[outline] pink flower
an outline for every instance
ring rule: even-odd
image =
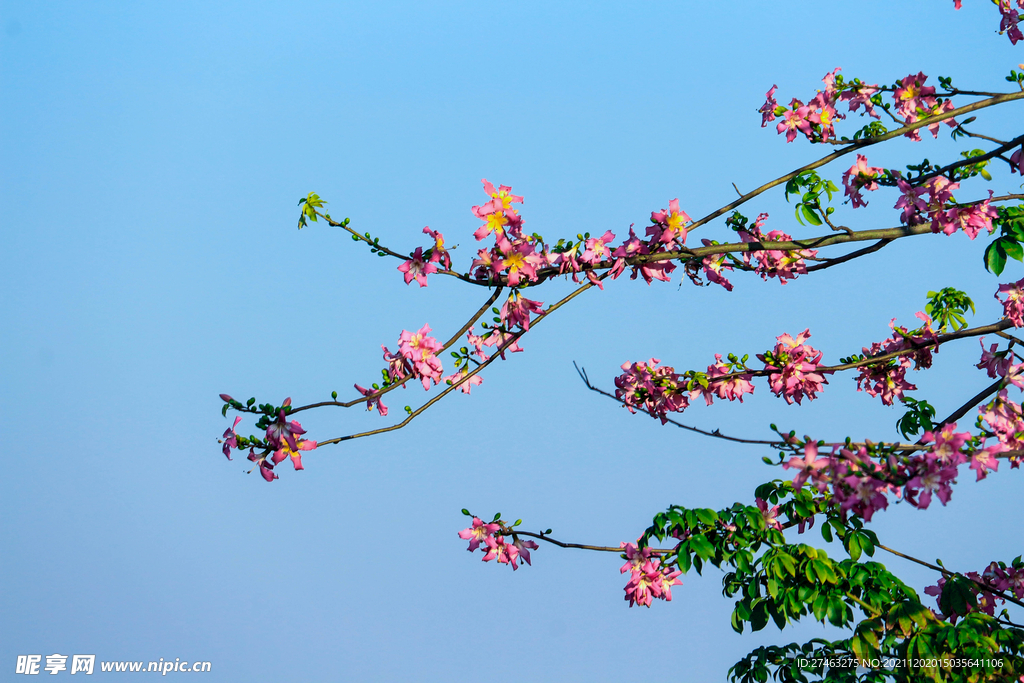
[[[871,97],[877,93],[878,89],[877,85],[858,84],[845,91],[840,95],[839,100],[848,102],[848,105],[851,112],[855,112],[862,104],[865,109],[865,113],[877,119],[881,119],[880,115],[875,112]]]
[[[1015,8],[1012,0],[997,0],[997,4],[1001,14],[1000,33],[1006,33],[1012,44],[1016,44],[1020,40],[1024,39],[1024,35],[1021,31],[1018,24],[1020,17],[1018,13],[1017,8],[1024,10],[1024,0],[1017,0]]]
[[[470,527],[458,532],[459,537],[464,540],[469,540],[469,545],[467,550],[472,551],[476,550],[480,545],[484,541],[500,530],[500,526],[495,523],[485,523],[475,516]]]
[[[670,249],[674,248],[678,245],[684,245],[688,233],[684,225],[693,220],[679,208],[679,202],[677,197],[669,202],[669,209],[651,213],[651,221],[653,225],[647,229],[647,234],[653,237],[652,242],[660,242]]]
[[[665,423],[667,412],[682,412],[689,404],[684,384],[671,366],[657,367],[660,361],[653,358],[647,362],[625,363],[620,367],[625,371],[615,379],[616,390],[615,395],[631,412],[635,412],[638,407]]]
[[[272,460],[275,466],[285,459],[285,457],[290,457],[295,470],[303,470],[301,459],[301,451],[309,451],[317,448],[317,442],[309,440],[298,440],[294,449],[286,442],[272,455]]]
[[[518,343],[518,338],[515,334],[511,333],[495,330],[484,340],[483,345],[489,347],[494,346],[500,349],[510,340],[515,339],[508,347],[498,351],[502,359],[505,360],[505,353],[523,352],[523,348]]]
[[[443,350],[443,345],[434,338],[426,335],[432,330],[428,325],[424,325],[420,330],[414,333],[404,330],[401,334],[399,340],[399,354],[406,361],[405,368],[412,376],[421,380],[425,390],[430,388],[430,381],[433,380],[434,384],[438,383],[442,374],[442,365],[436,354]]]
[[[1024,176],[1024,145],[1016,150],[1010,158],[1011,173],[1018,173]]]
[[[507,281],[509,286],[514,287],[524,280],[532,282],[537,280],[536,268],[546,265],[546,260],[539,254],[535,253],[534,245],[525,239],[517,239],[511,242],[503,235],[499,235],[496,242],[501,258],[496,269],[507,271]]]
[[[732,271],[733,267],[729,265],[725,254],[707,256],[703,258],[701,263],[705,276],[709,282],[721,285],[728,291],[733,291],[733,286],[729,280],[724,277],[723,271]],[[714,243],[708,239],[702,239],[703,246],[710,246]]]
[[[295,437],[306,432],[297,421],[288,421],[283,407],[279,412],[279,416],[277,420],[269,425],[266,431],[266,438],[268,442],[275,449],[280,449],[285,442],[294,449],[298,447]],[[286,399],[285,406],[290,406],[290,399]]]
[[[921,439],[922,444],[934,443],[930,454],[941,467],[949,466],[956,467],[966,461],[966,457],[961,451],[962,447],[971,439],[970,433],[965,432],[957,433],[953,431],[957,428],[955,423],[945,424],[936,432],[929,431],[925,432]]]
[[[789,280],[796,279],[798,274],[807,274],[804,258],[813,258],[818,254],[816,250],[783,251],[779,250],[760,249],[752,252],[744,252],[743,256],[744,262],[750,265],[752,261],[756,261],[753,268],[765,281],[776,276],[783,285]],[[746,243],[779,242],[792,241],[792,236],[779,231],[762,232],[761,228],[768,217],[768,213],[760,213],[753,225],[738,231],[741,240]]]
[[[925,188],[912,186],[906,181],[901,178],[897,178],[897,186],[902,193],[894,207],[898,209],[903,208],[901,219],[906,225],[916,225],[925,222],[921,217],[921,213],[927,210],[929,204],[920,197],[926,192]]]
[[[779,509],[778,505],[769,508],[768,503],[764,500],[760,498],[756,498],[755,502],[760,513],[765,522],[767,528],[782,531],[782,526],[778,519]]]
[[[773,85],[770,90],[766,93],[766,102],[757,111],[762,114],[762,127],[766,127],[768,123],[775,120],[776,116],[774,112],[778,104],[774,97],[774,94],[777,89],[777,85]]]
[[[585,240],[585,250],[579,258],[581,262],[591,265],[595,265],[607,260],[611,257],[611,251],[608,246],[616,236],[610,231],[606,231],[600,238],[590,238]]]
[[[824,384],[828,383],[824,376],[817,372],[823,354],[804,342],[811,336],[808,329],[795,338],[786,333],[778,338],[774,350],[757,356],[765,363],[765,369],[772,371],[769,376],[770,386],[773,393],[784,398],[789,405],[796,401],[799,405],[803,397],[813,400]]]
[[[381,416],[386,416],[388,413],[388,408],[383,404],[379,395],[378,395],[373,398],[368,398],[367,403],[367,410],[372,411],[375,407]],[[354,388],[359,392],[365,396],[370,397],[371,395],[378,394],[380,390],[364,388],[355,383]]]
[[[981,203],[970,206],[958,207],[952,207],[945,212],[937,215],[933,227],[933,232],[941,231],[948,235],[961,228],[972,241],[983,230],[990,233],[994,230],[993,220],[999,217],[997,209],[989,205],[993,192],[989,191],[990,198]]]
[[[478,373],[471,376],[459,386],[461,393],[470,394],[472,386],[477,386],[483,383],[483,379]],[[459,382],[464,376],[469,374],[470,370],[468,366],[463,366],[459,371],[449,376],[442,378],[442,382],[446,384],[453,385]]]
[[[935,87],[923,85],[928,78],[922,71],[916,75],[910,74],[899,82],[899,87],[894,91],[893,96],[896,103],[896,112],[903,116],[906,124],[914,123],[923,117],[941,114],[954,108],[951,101],[940,102],[935,96]],[[937,121],[927,127],[937,138],[939,125],[942,121]],[[918,129],[905,134],[905,136],[915,140],[920,140]],[[951,127],[955,127],[956,121],[951,118],[944,121]]]
[[[532,565],[529,551],[538,549],[538,545],[534,542],[530,540],[523,541],[522,539],[516,538],[513,544],[517,551],[519,557],[529,565]]]
[[[224,444],[222,450],[227,459],[231,460],[230,454],[231,450],[237,447],[237,434],[235,430],[237,426],[242,420],[241,416],[236,416],[233,425],[225,431],[222,437]]]
[[[992,344],[989,350],[984,349],[983,336],[980,340],[982,348],[982,354],[980,362],[975,366],[981,369],[985,369],[990,378],[1003,377],[1007,374],[1012,364],[1014,357],[1013,351],[1008,350],[1002,351],[998,351],[998,343]]]
[[[502,306],[500,317],[504,325],[508,328],[515,326],[521,327],[523,331],[528,331],[530,324],[530,318],[532,314],[544,315],[543,303],[525,298],[517,292],[513,292]]]
[[[845,188],[845,194],[851,198],[853,208],[867,206],[867,202],[862,197],[860,193],[861,189],[873,191],[878,189],[877,178],[885,172],[883,168],[867,166],[867,158],[857,153],[857,162],[843,174],[842,181]]]
[[[986,478],[989,471],[997,471],[999,464],[997,454],[1008,449],[1002,444],[996,444],[990,447],[976,451],[971,458],[970,469],[975,470],[977,475],[976,482]]]
[[[829,480],[828,468],[830,464],[830,457],[819,457],[817,444],[808,440],[804,447],[804,458],[792,457],[787,463],[783,464],[783,469],[795,469],[799,470],[792,483],[799,491],[808,479],[812,479],[822,492],[826,486]]]
[[[1024,278],[1014,283],[1008,284],[1003,284],[999,286],[995,297],[1003,305],[1004,311],[1004,317],[1012,321],[1015,327],[1024,327]],[[1005,293],[1007,296],[1006,300],[999,299],[999,295]]]
[[[783,113],[783,120],[777,124],[777,131],[780,135],[785,131],[787,142],[792,142],[795,138],[798,132],[805,134],[809,139],[813,139],[813,133],[811,123],[807,118],[811,112],[810,108],[802,104],[799,100],[793,99],[788,110]]]
[[[497,558],[497,563],[508,564],[512,564],[513,570],[517,569],[516,563],[518,558],[518,550],[514,545],[505,543],[504,537],[500,536],[487,536],[484,540],[487,549],[482,561],[487,562]]]
[[[744,394],[753,394],[754,386],[750,380],[752,376],[746,373],[735,376],[730,379],[716,381],[716,378],[729,374],[733,374],[731,367],[723,362],[721,354],[715,354],[716,361],[714,365],[708,366],[706,374],[709,382],[709,390],[714,392],[720,399],[732,401],[738,400],[742,403]]]
[[[516,210],[511,207],[512,203],[522,203],[523,197],[511,194],[511,187],[502,185],[496,190],[489,181],[483,179],[484,190],[492,199],[481,206],[472,206],[472,213],[486,222],[474,234],[477,240],[485,239],[491,233],[502,235],[508,232],[517,237],[522,221]]]
[[[430,262],[440,262],[445,268],[450,270],[452,264],[449,252],[444,248],[444,235],[439,231],[433,231],[428,227],[424,227],[423,232],[435,240],[434,246],[430,251]]]
[[[399,271],[404,273],[404,279],[407,286],[414,278],[421,288],[427,286],[427,275],[432,274],[437,272],[437,267],[433,261],[428,262],[423,260],[422,247],[417,247],[412,257],[404,261],[398,268]]]

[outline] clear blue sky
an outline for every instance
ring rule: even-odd
[[[685,210],[699,216],[744,190],[813,158],[819,151],[762,129],[755,111],[774,82],[782,100],[810,96],[830,69],[882,83],[922,69],[966,87],[997,90],[1024,53],[994,32],[999,17],[989,2],[926,1],[822,3],[259,3],[39,3],[4,0],[0,6],[0,215],[4,248],[0,378],[6,468],[0,498],[0,668],[6,681],[18,654],[95,653],[99,660],[209,659],[216,681],[350,680],[355,681],[612,681],[630,673],[721,681],[730,665],[759,644],[813,637],[819,626],[735,636],[717,570],[686,577],[671,603],[627,610],[617,556],[542,548],[522,572],[480,563],[457,537],[463,507],[516,519],[569,540],[605,544],[634,539],[667,504],[720,507],[751,500],[754,485],[781,473],[759,464],[763,452],[702,440],[627,412],[584,390],[572,368],[575,359],[606,387],[623,361],[656,356],[680,368],[703,368],[717,352],[762,353],[779,334],[809,329],[829,362],[887,336],[891,316],[909,324],[929,289],[956,285],[978,301],[978,323],[996,320],[995,279],[979,266],[985,239],[924,238],[784,286],[738,275],[736,292],[618,281],[562,310],[524,340],[526,352],[491,370],[473,396],[454,395],[405,431],[323,449],[271,486],[220,455],[220,393],[306,403],[379,378],[380,346],[427,322],[444,337],[481,303],[481,291],[434,278],[428,288],[406,287],[396,269],[325,226],[295,231],[297,198],[316,190],[331,210],[403,252],[423,243],[423,225],[443,230],[463,268],[471,259],[481,177],[510,185],[525,197],[526,226],[550,238],[625,229],[678,196]],[[966,571],[1021,553],[1020,471],[1006,471],[976,486],[965,475],[949,507],[920,512],[900,505],[875,517],[883,542]],[[746,404],[691,409],[686,420],[762,437],[771,421],[818,438],[893,438],[897,414],[838,376],[814,405],[801,409],[771,398],[763,384]],[[931,372],[911,378],[942,414],[989,382],[976,369],[977,341],[942,349]],[[353,410],[308,414],[302,424],[321,439],[387,424],[380,417]],[[869,158],[882,165],[955,152],[946,135],[912,149],[904,142]],[[891,192],[848,219],[855,228],[892,226]],[[747,212],[768,211],[779,229],[805,236],[780,196],[771,195]],[[993,135],[1014,130],[1020,106],[988,117]],[[919,589],[935,579],[896,560],[889,565]],[[388,402],[396,410],[423,397],[412,388]],[[1021,278],[1020,264],[1011,262],[1002,281]],[[724,239],[721,223],[700,236]]]

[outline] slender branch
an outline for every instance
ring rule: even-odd
[[[411,379],[411,374],[399,380],[391,385],[371,394],[347,402],[327,401],[306,405],[293,409],[290,413],[295,413],[314,408],[326,406],[335,406],[347,408],[368,401],[372,401],[401,386]],[[499,285],[488,299],[458,332],[449,339],[444,345],[440,352],[445,351],[458,341],[495,302],[502,292],[502,287]]]
[[[967,413],[971,409],[976,406],[992,394],[999,390],[1005,381],[1001,378],[981,391],[970,399],[964,404],[940,422],[936,423],[940,425],[949,424],[957,421]]]
[[[501,355],[524,335],[526,331],[521,331],[517,333],[511,333],[508,339],[485,361],[481,363],[471,371],[463,375],[440,393],[412,412],[400,423],[382,428],[318,442],[318,446],[330,445],[353,439],[381,434],[403,428],[419,415],[481,371]],[[551,313],[592,287],[595,283],[587,282],[582,287],[578,288],[558,302],[552,305],[540,316],[532,322],[532,326],[538,325]],[[600,280],[607,277],[607,273],[597,278]]]
[[[843,263],[880,250],[892,242],[892,239],[883,239],[871,246],[852,252],[841,257],[831,259],[827,259],[822,263],[807,268],[808,272],[821,270]]]
[[[935,177],[947,175],[951,171],[961,167],[975,164],[990,159],[999,155],[1016,147],[1024,142],[1024,135],[1021,135],[989,152],[981,155],[964,159],[950,164],[933,172],[919,176],[914,178],[912,182],[915,186],[920,184]]]
[[[875,544],[875,547],[882,549],[890,553],[941,573],[946,576],[956,576],[967,580],[977,585],[986,592],[1000,597],[1007,601],[1022,607],[1024,607],[1024,603],[1014,597],[976,580],[966,576],[957,572],[952,572],[944,568],[905,554],[896,550],[880,544]]]
[[[748,439],[730,436],[723,434],[717,429],[710,431],[684,424],[666,417],[665,421],[678,427],[684,429],[707,436],[739,443],[779,447],[786,446],[785,442],[764,440]],[[593,385],[586,374],[585,369],[581,369],[574,361],[574,365],[578,373],[588,389],[603,395],[626,405],[620,398]],[[641,408],[636,409],[653,417],[661,417]]]

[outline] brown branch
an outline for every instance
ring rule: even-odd
[[[469,372],[463,375],[440,393],[412,412],[402,422],[386,427],[318,442],[318,447],[325,445],[330,445],[353,439],[381,434],[403,428],[419,415],[481,371],[502,354],[525,334],[525,330],[515,333],[510,333],[510,337],[485,361]],[[538,325],[551,313],[570,301],[580,294],[594,286],[591,281],[581,286],[555,304],[551,306],[540,316],[532,322],[531,327]],[[607,276],[607,273],[597,278],[602,279]]]
[[[892,239],[883,239],[871,246],[852,252],[841,257],[826,260],[822,263],[807,268],[807,272],[812,272],[828,268],[880,250],[892,242]]]
[[[999,390],[1005,381],[1001,378],[991,385],[987,387],[967,401],[967,402],[944,419],[936,424],[941,425],[949,424],[957,421],[969,411],[980,403],[993,393]]]
[[[327,401],[306,405],[293,409],[290,413],[294,413],[313,408],[328,406],[335,406],[347,408],[368,401],[372,401],[401,386],[411,379],[411,375],[403,378],[391,385],[371,394],[347,402]],[[441,350],[443,352],[455,344],[495,302],[502,292],[502,287],[499,285],[488,299],[459,331],[446,342]]]
[[[1007,601],[1022,607],[1024,607],[1024,603],[1014,597],[976,580],[966,576],[957,572],[952,572],[944,568],[924,561],[887,547],[881,544],[876,543],[875,547],[882,549],[890,553],[941,573],[947,577],[956,576],[967,580],[977,585],[986,592],[1000,597]]]

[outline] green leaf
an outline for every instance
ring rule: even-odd
[[[713,546],[704,535],[699,535],[692,536],[690,540],[690,545],[693,549],[702,559],[707,560],[715,556],[715,550]]]
[[[822,221],[814,211],[805,204],[801,206],[801,211],[807,222],[814,226],[818,226],[822,225]]]
[[[1011,258],[1020,261],[1024,260],[1024,248],[1017,242],[1004,238],[1000,239],[1000,243],[1006,255]]]
[[[986,269],[996,275],[1000,275],[1003,271],[1006,261],[1006,253],[1000,244],[1000,240],[996,240],[987,247],[984,257]]]

